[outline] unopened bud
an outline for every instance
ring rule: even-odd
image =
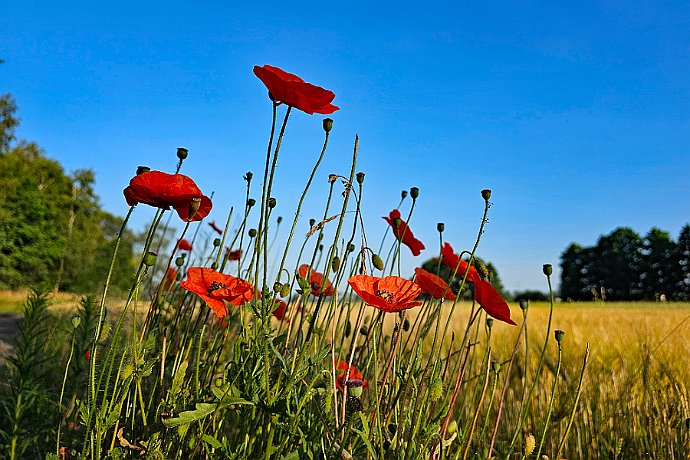
[[[493,318],[487,317],[486,320],[486,327],[490,330],[491,330],[494,322]]]
[[[490,199],[492,191],[489,189],[484,189],[481,191],[481,195],[484,200],[487,201]]]
[[[155,252],[149,251],[144,255],[143,261],[144,265],[148,267],[152,266],[156,263],[157,255]]]
[[[276,206],[277,202],[275,198],[274,197],[270,197],[268,201],[268,207],[272,209]]]
[[[186,259],[182,256],[180,256],[176,258],[175,262],[176,266],[180,267],[184,264],[185,260]]]
[[[309,221],[309,226],[312,227],[314,226],[316,222],[315,219],[311,218]]]
[[[406,317],[403,322],[402,327],[405,332],[409,331],[410,327],[410,322],[409,318]]]
[[[406,198],[408,194],[407,190],[402,190],[401,194],[401,198],[404,199]]]
[[[110,331],[110,326],[108,323],[104,323],[101,328],[98,335],[98,342],[102,342],[107,339],[108,336]]]
[[[565,333],[565,331],[561,330],[554,330],[555,339],[559,344],[563,340]]]
[[[534,450],[536,446],[536,442],[535,437],[531,434],[530,434],[526,437],[524,445],[524,456],[529,456]]]
[[[379,270],[383,270],[384,268],[384,264],[382,259],[377,254],[373,254],[375,255],[372,255],[372,263],[375,268]]]
[[[332,260],[331,264],[332,270],[337,273],[340,267],[340,260],[338,256],[335,256]]]
[[[280,292],[280,296],[284,298],[288,296],[290,293],[290,284],[288,283],[286,283],[282,285]]]
[[[252,228],[248,232],[249,237],[252,238],[256,237],[257,233],[257,230]]]
[[[523,299],[519,301],[519,305],[520,309],[524,311],[528,309],[529,305],[529,301],[525,299]]]
[[[198,211],[201,205],[201,198],[199,197],[193,197],[190,203],[188,216],[188,221],[190,221],[191,222]]]
[[[252,198],[249,198],[247,201],[247,207],[250,208],[251,208],[256,204],[256,200]]]
[[[183,160],[187,158],[188,156],[188,149],[180,147],[178,148],[177,149],[177,157],[181,160]]]
[[[318,248],[319,252],[322,252],[324,247],[323,244],[320,244]]]
[[[360,331],[359,331],[361,335],[367,336],[369,331],[367,327],[368,326],[363,325],[362,327],[361,325]]]
[[[333,124],[333,120],[330,118],[326,118],[324,119],[323,120],[323,128],[326,133],[328,133],[332,130]]]
[[[273,291],[276,293],[280,293],[282,289],[283,286],[281,282],[276,281],[273,286]]]
[[[346,250],[349,254],[349,252],[353,252],[355,249],[355,245],[352,243],[348,243]]]
[[[553,269],[551,264],[544,264],[543,267],[543,273],[547,276],[551,276],[552,272],[553,274]]]
[[[137,176],[142,174],[146,172],[149,172],[151,168],[146,166],[138,166],[136,170],[136,174]]]
[[[352,324],[350,320],[348,319],[345,324],[344,335],[346,338],[349,337],[352,331]]]
[[[414,201],[419,195],[419,188],[417,187],[412,187],[410,190],[410,195]]]
[[[438,223],[437,224],[437,231],[442,234],[445,229],[445,224],[441,222],[440,222]]]
[[[441,380],[439,377],[435,377],[432,381],[429,388],[429,394],[431,401],[436,401],[440,399],[443,394],[443,385]]]
[[[498,373],[500,370],[501,365],[499,361],[492,361],[492,370],[496,373]]]
[[[244,180],[250,183],[253,177],[253,173],[250,171],[244,175]]]
[[[365,176],[365,173],[361,172],[358,172],[356,175],[356,180],[359,185],[363,184]]]
[[[216,247],[220,246],[221,242],[221,239],[219,238],[215,238],[213,241],[213,246]]]
[[[74,329],[77,329],[79,326],[81,322],[81,317],[77,315],[76,315],[71,318],[71,323]]]
[[[278,224],[282,223],[283,217],[281,216],[280,215],[277,219],[277,224]]]

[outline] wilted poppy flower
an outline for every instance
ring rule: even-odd
[[[347,381],[350,382],[358,380],[362,382],[362,387],[364,390],[367,386],[367,383],[362,374],[355,366],[348,366],[348,362],[339,359],[335,361],[336,373],[336,387],[341,390],[343,390],[346,384],[346,378],[348,377],[348,368],[349,370],[349,377]]]
[[[446,282],[440,277],[421,268],[415,268],[415,277],[414,282],[421,288],[422,292],[426,293],[432,296],[433,298],[438,299],[444,298],[448,300],[456,300],[456,295],[451,290]]]
[[[272,99],[279,103],[283,103],[296,108],[310,114],[316,113],[323,114],[330,114],[340,109],[331,103],[336,96],[333,92],[312,84],[304,82],[301,78],[293,74],[286,72],[279,68],[267,65],[261,67],[255,66],[253,70],[255,74],[266,86]]]
[[[223,230],[218,227],[215,223],[215,221],[208,223],[211,228],[220,235],[222,235],[223,231]]]
[[[279,299],[276,299],[274,303],[276,307],[272,313],[277,319],[283,321],[285,318],[286,313],[287,309],[287,303]]]
[[[181,239],[178,244],[178,249],[184,251],[191,251],[192,249],[192,245],[185,239]]]
[[[394,235],[399,241],[402,235],[402,243],[408,246],[414,256],[418,256],[425,247],[421,241],[415,238],[411,230],[407,225],[406,222],[400,219],[400,214],[399,210],[395,209],[390,212],[388,217],[383,217],[392,227]]]
[[[490,283],[480,279],[474,282],[474,292],[476,301],[479,303],[489,316],[512,325],[517,325],[510,317],[510,310],[507,303]]]
[[[228,256],[228,260],[231,261],[236,261],[240,260],[241,256],[241,251],[242,250],[238,249],[232,251],[231,252],[229,248],[227,248]]]
[[[357,275],[350,278],[348,282],[353,289],[365,303],[386,312],[396,312],[411,308],[422,304],[422,302],[414,300],[421,294],[421,288],[413,282],[397,276],[389,276],[382,278],[364,275]]]
[[[332,296],[336,291],[329,280],[324,281],[324,277],[322,273],[316,272],[307,264],[304,264],[299,267],[298,271],[299,277],[306,280],[309,282],[311,294],[318,297],[321,296],[328,297]]]
[[[460,258],[454,251],[451,245],[446,242],[443,246],[441,251],[442,259],[442,263],[446,265],[452,272],[457,270],[456,275],[460,277],[463,277],[468,269],[468,263]],[[469,266],[469,271],[467,276],[467,280],[475,283],[481,279],[475,267]]]
[[[130,185],[123,190],[127,203],[131,206],[142,203],[163,209],[174,208],[183,221],[199,221],[208,215],[212,207],[212,201],[204,195],[191,178],[180,174],[169,174],[159,171],[148,171],[133,177],[130,181]]]
[[[253,286],[247,281],[225,274],[219,273],[210,268],[192,267],[188,271],[186,280],[180,283],[181,287],[200,296],[215,313],[220,318],[224,318],[227,314],[227,308],[224,301],[236,306],[241,305],[249,301],[253,298]]]

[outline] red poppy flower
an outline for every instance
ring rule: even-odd
[[[227,314],[227,309],[225,302],[238,306],[250,301],[253,297],[253,286],[247,281],[225,274],[219,273],[210,268],[192,267],[188,271],[186,280],[180,283],[181,287],[200,296],[215,313],[220,318],[224,318]]]
[[[208,223],[211,228],[220,235],[222,235],[223,231],[223,230],[218,227],[215,223],[215,221]]]
[[[212,207],[212,201],[204,195],[191,178],[180,174],[169,174],[159,171],[148,171],[133,177],[130,181],[130,185],[123,190],[127,203],[131,206],[142,203],[163,209],[174,208],[183,221],[199,221],[208,215]]]
[[[301,78],[293,74],[286,72],[279,68],[267,65],[261,67],[255,66],[253,70],[255,74],[265,85],[269,91],[270,96],[277,102],[291,106],[310,114],[316,113],[323,114],[330,114],[340,109],[331,103],[336,96],[333,92],[312,84],[304,82]]]
[[[318,297],[320,296],[329,297],[336,293],[334,288],[329,280],[326,280],[324,285],[324,277],[322,273],[316,272],[307,264],[303,264],[298,268],[298,273],[301,278],[309,281],[311,294]]]
[[[395,209],[390,212],[388,217],[383,217],[391,226],[393,229],[393,233],[399,241],[402,235],[402,243],[408,246],[414,256],[418,256],[425,247],[421,241],[415,238],[410,228],[407,226],[406,222],[400,219],[400,214],[399,210]]]
[[[191,251],[192,249],[192,245],[185,239],[181,239],[178,243],[178,249],[184,251]]]
[[[415,268],[415,277],[414,282],[421,288],[422,292],[426,293],[432,296],[433,298],[438,299],[444,298],[448,300],[456,300],[456,295],[451,290],[446,282],[440,277],[421,268]]]
[[[441,255],[442,253],[442,263],[446,265],[452,272],[457,270],[456,275],[460,277],[463,277],[468,268],[468,263],[460,258],[454,251],[451,245],[446,242],[442,248]],[[470,266],[468,271],[467,280],[475,283],[481,279],[480,275],[474,267]]]
[[[279,299],[276,299],[274,305],[278,305],[272,313],[278,320],[282,321],[287,318],[285,318],[286,313],[287,309],[287,303]],[[288,321],[289,323],[289,320],[285,320]]]
[[[396,276],[389,276],[382,278],[364,275],[357,275],[352,277],[347,281],[353,289],[365,303],[386,312],[397,312],[417,306],[423,303],[415,300],[421,294],[421,288],[413,282]]]
[[[91,354],[90,350],[86,350],[85,353],[85,359],[86,361],[90,361],[91,358]]]
[[[230,248],[227,248],[228,256],[228,260],[231,261],[239,261],[241,257],[241,250],[239,249],[235,249],[237,250],[230,251]]]
[[[511,320],[509,307],[507,303],[490,283],[480,279],[474,282],[474,292],[476,301],[479,303],[489,316],[512,325],[517,325],[512,319]]]
[[[362,382],[362,388],[366,389],[367,385],[367,381],[363,377],[362,373],[354,366],[348,366],[348,362],[339,359],[335,361],[336,373],[336,387],[342,391],[346,385],[346,381],[349,368],[349,377],[347,380],[351,382],[358,380]]]

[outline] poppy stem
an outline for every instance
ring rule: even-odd
[[[544,423],[544,426],[538,449],[537,451],[536,458],[540,458],[540,456],[548,427],[555,397],[555,394],[558,382],[559,376],[562,360],[562,346],[560,340],[557,344],[558,348],[558,353],[556,370],[547,412]]]
[[[561,454],[573,422],[575,417],[575,413],[577,409],[580,396],[581,395],[582,385],[585,373],[589,358],[589,354],[590,348],[589,342],[587,342],[586,349],[583,359],[583,363],[579,381],[575,399],[565,432],[560,442],[558,447],[557,458],[560,458]]]

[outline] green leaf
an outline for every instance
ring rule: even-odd
[[[196,403],[196,410],[181,412],[177,418],[171,418],[163,421],[164,424],[169,427],[173,427],[183,425],[187,425],[191,423],[202,419],[214,412],[218,408],[218,404],[208,403]]]
[[[203,441],[210,446],[215,449],[218,449],[222,447],[222,444],[214,437],[207,434],[205,434],[201,437]]]

